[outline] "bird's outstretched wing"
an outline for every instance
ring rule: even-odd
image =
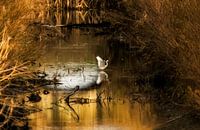
[[[100,70],[104,70],[108,65],[108,60],[106,61],[101,58],[102,57],[97,56],[96,58],[98,62],[98,66]]]
[[[105,65],[104,61],[101,57],[97,56],[96,58],[98,63],[98,67],[104,66]]]

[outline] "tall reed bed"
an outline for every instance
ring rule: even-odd
[[[152,2],[143,1],[142,6],[145,7],[145,11],[147,15],[146,23],[150,25],[156,30],[155,35],[159,36],[159,41],[154,42],[152,50],[154,50],[156,55],[154,57],[152,61],[157,60],[157,62],[151,62],[153,63],[157,63],[157,65],[151,64],[156,66],[155,70],[162,69],[158,71],[162,72],[160,76],[167,75],[167,81],[171,81],[175,83],[174,85],[169,88],[170,92],[175,99],[182,99],[189,103],[194,103],[199,105],[199,96],[197,96],[199,92],[200,74],[200,43],[199,45],[200,37],[200,29],[199,31],[200,23],[200,13],[199,4],[200,4],[197,0],[183,1],[167,0],[161,1],[150,1]],[[160,62],[160,55],[163,55]],[[159,63],[164,63],[164,67],[162,64]],[[157,48],[156,50],[153,48]]]
[[[2,39],[0,43],[0,90],[2,90],[7,87],[11,85],[12,84],[10,84],[13,79],[16,79],[22,77],[25,79],[26,78],[30,78],[33,76],[31,72],[28,68],[27,66],[29,65],[31,61],[21,61],[21,60],[16,57],[18,57],[18,53],[16,53],[15,54],[14,49],[17,49],[15,45],[12,45],[15,43],[9,42],[13,39],[12,38],[8,36],[7,32],[7,28],[5,27],[3,31],[2,38]]]
[[[147,1],[143,0],[129,0],[121,2],[121,7],[125,7],[107,13],[109,17],[108,18],[113,24],[115,31],[114,36],[120,36],[124,43],[128,43],[135,56],[139,60],[135,61],[134,59],[135,75],[139,75],[138,80],[143,82],[150,83],[152,87],[161,88],[167,90],[169,95],[170,95],[170,99],[182,99],[185,101],[189,99],[188,97],[198,97],[193,95],[195,89],[199,87],[200,79],[200,29],[199,31],[200,23],[200,12],[199,5],[200,3],[196,0],[188,0],[184,1],[178,0],[161,0],[163,1],[155,0],[151,0]],[[140,78],[148,79],[147,82],[142,79]],[[190,98],[194,101],[194,98]]]
[[[34,78],[33,69],[32,65],[39,56],[41,47],[41,40],[40,36],[41,30],[35,23],[38,22],[37,15],[40,11],[40,9],[35,9],[35,5],[37,1],[28,0],[7,0],[0,3],[1,10],[0,17],[0,32],[1,30],[0,37],[0,90],[12,84],[11,81],[18,79],[25,79],[23,80]],[[20,85],[15,84],[19,87]]]

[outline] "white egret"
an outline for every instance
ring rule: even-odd
[[[107,68],[108,66],[108,60],[106,60],[106,61],[101,58],[102,57],[97,56],[96,58],[98,63],[98,68],[101,70],[103,70]]]

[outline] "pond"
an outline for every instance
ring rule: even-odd
[[[79,10],[62,9],[60,10],[49,9],[41,11],[36,17],[40,21],[32,24],[40,35],[34,39],[46,46],[40,51],[42,56],[33,65],[40,73],[32,79],[24,80],[18,78],[11,83],[9,88],[5,88],[5,91],[1,91],[1,99],[0,126],[6,129],[12,129],[55,130],[65,129],[96,130],[154,130],[189,129],[198,130],[200,127],[199,123],[200,119],[195,110],[190,107],[175,102],[171,99],[170,94],[174,96],[177,90],[174,90],[173,85],[167,79],[171,79],[167,75],[168,70],[159,72],[162,67],[170,68],[169,64],[162,64],[162,59],[167,59],[164,63],[168,63],[168,59],[163,54],[155,63],[151,61],[150,65],[145,61],[153,55],[154,50],[147,52],[151,49],[154,49],[154,42],[151,42],[153,46],[149,48],[144,46],[144,48],[139,45],[132,45],[125,40],[125,36],[112,31],[117,29],[111,28],[111,23],[107,22],[105,12],[99,9]],[[108,62],[108,68],[101,70],[98,67],[97,56],[109,61]],[[165,84],[169,85],[171,91],[164,91]],[[141,33],[142,39],[146,40],[142,33],[147,27],[143,27]],[[178,93],[177,98],[185,98]],[[151,76],[153,72],[158,74],[154,76]],[[154,55],[160,55],[160,51]],[[141,41],[139,36],[136,40]],[[168,73],[174,73],[173,70]],[[21,86],[29,86],[26,88]],[[152,52],[152,55],[148,54]]]
[[[30,102],[29,104],[40,109],[40,111],[29,115],[28,127],[35,130],[49,129],[47,130],[64,129],[99,130],[152,130],[156,129],[160,130],[165,129],[196,129],[200,128],[198,123],[199,119],[194,116],[196,115],[186,108],[185,110],[180,106],[176,106],[168,103],[158,101],[159,102],[154,102],[146,95],[140,94],[140,89],[145,89],[145,87],[136,83],[137,73],[133,73],[140,69],[140,65],[134,56],[134,49],[123,42],[123,37],[119,37],[123,44],[108,40],[111,35],[101,32],[105,32],[110,29],[108,23],[104,22],[104,12],[96,10],[68,11],[63,10],[60,12],[50,12],[53,13],[43,20],[45,28],[54,28],[63,37],[59,37],[47,43],[42,57],[40,60],[41,64],[38,69],[47,73],[46,79],[52,79],[56,82],[52,85],[43,86],[39,93],[41,100],[34,103]],[[109,60],[108,67],[104,70],[100,70],[98,69],[96,56],[99,56],[106,60]]]
[[[156,116],[155,116],[150,103],[130,103],[128,93],[129,89],[128,86],[130,82],[134,80],[134,76],[127,75],[127,70],[132,69],[128,66],[120,65],[120,63],[109,63],[109,67],[102,71],[98,70],[96,56],[101,56],[102,58],[110,60],[111,56],[108,46],[107,37],[106,35],[95,36],[95,28],[73,28],[57,27],[62,33],[68,35],[63,39],[59,39],[48,44],[45,49],[41,62],[42,66],[38,67],[42,71],[44,70],[48,75],[46,79],[52,79],[56,77],[59,83],[54,85],[44,86],[44,91],[50,92],[47,94],[40,94],[41,98],[40,102],[33,104],[42,110],[41,111],[30,115],[29,127],[35,130],[46,129],[87,129],[108,129],[117,130],[121,129],[142,130],[151,130],[154,126]],[[66,103],[65,99],[76,86],[79,86],[79,90],[75,94],[70,97],[70,101]]]
[[[200,130],[199,108],[200,104],[200,91],[198,87],[200,77],[199,62],[200,64],[199,44],[199,31],[198,24],[199,20],[198,5],[196,0],[192,1],[157,0],[153,1],[135,0],[66,0],[47,0],[43,1],[23,0],[2,0],[0,3],[0,26],[1,30],[0,53],[1,65],[0,77],[1,81],[0,102],[0,128],[10,130],[18,129],[45,130],[75,129],[86,130],[189,130]],[[102,57],[102,61],[103,67],[99,67],[99,62]]]

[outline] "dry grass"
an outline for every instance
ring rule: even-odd
[[[158,66],[162,65],[157,57],[159,57],[159,55],[163,55],[161,59],[165,59],[164,64],[163,70],[160,69],[161,75],[169,74],[167,80],[175,82],[175,83],[169,92],[173,93],[172,97],[179,102],[183,102],[181,99],[187,104],[193,104],[194,102],[199,105],[199,95],[195,92],[199,89],[200,77],[200,43],[199,45],[200,37],[200,29],[199,31],[200,23],[200,13],[199,4],[200,4],[197,0],[183,1],[167,0],[163,0],[165,1],[160,1],[144,2],[143,5],[147,14],[148,19],[145,21],[149,24],[154,28],[156,28],[156,32],[153,32],[159,37],[159,41],[154,43],[157,49],[156,51],[155,60],[158,60]],[[165,68],[170,68],[166,71],[162,72]],[[159,69],[159,67],[156,68]],[[172,73],[166,73],[171,72]]]
[[[152,87],[161,88],[166,88],[169,99],[172,99],[181,101],[181,99],[189,101],[188,99],[192,102],[193,98],[189,97],[197,97],[190,93],[192,92],[188,92],[188,86],[190,86],[189,88],[199,87],[200,79],[200,29],[199,31],[200,23],[200,11],[199,6],[200,2],[196,0],[188,0],[184,1],[178,0],[161,0],[163,1],[155,0],[128,0],[122,4],[126,8],[120,11],[119,9],[107,14],[112,22],[116,30],[114,37],[122,36],[123,42],[128,43],[132,50],[137,60],[133,62],[133,67],[135,67],[134,76],[138,76],[139,81],[144,81],[139,78],[148,79],[148,83],[150,83]]]
[[[161,34],[162,38],[166,38],[166,42],[156,44],[162,52],[164,52],[166,56],[170,58],[176,66],[180,75],[180,79],[187,80],[195,82],[200,83],[200,46],[199,42],[200,38],[200,29],[199,31],[200,23],[200,15],[199,2],[195,0],[187,1],[165,0],[161,2],[156,1],[152,2],[144,2],[146,6],[146,11],[148,15],[148,22],[158,29],[158,33]]]
[[[40,30],[38,31],[37,25],[35,29],[34,26],[34,21],[39,19],[35,19],[39,11],[39,9],[35,9],[34,6],[34,1],[32,0],[26,1],[28,0],[9,0],[7,1],[2,1],[2,3],[0,3],[0,13],[0,31],[1,29],[0,38],[0,90],[4,90],[5,87],[9,86],[14,79],[18,79],[20,78],[25,80],[28,79],[34,78],[33,71],[34,71],[32,66],[31,68],[31,64],[35,62],[35,60],[39,57],[40,53],[41,45],[40,40]]]
[[[33,76],[30,71],[29,69],[28,71],[27,65],[31,64],[30,63],[30,61],[22,62],[18,59],[14,59],[16,58],[14,54],[12,54],[13,50],[15,49],[15,45],[10,45],[10,40],[12,39],[8,36],[7,32],[7,28],[5,27],[4,31],[3,29],[2,39],[0,43],[0,78],[0,90],[2,90],[6,87],[10,85],[10,81],[17,78],[22,77],[25,79],[26,78],[31,78]]]
[[[11,123],[11,125],[15,125],[15,123],[20,124],[19,122],[23,122],[25,118],[23,117],[32,111],[29,106],[24,106],[23,101],[24,99],[22,100],[18,98],[20,92],[23,91],[28,92],[25,90],[34,91],[35,84],[29,81],[35,78],[34,69],[32,65],[39,56],[40,55],[41,43],[39,35],[40,35],[40,30],[34,25],[34,21],[41,20],[38,16],[41,8],[35,8],[34,3],[39,1],[29,0],[5,0],[0,2],[0,117],[1,119],[0,128],[4,127],[7,124]],[[12,89],[14,86],[16,92]],[[32,88],[27,88],[30,86]]]
[[[137,0],[133,1],[127,1],[127,3],[124,3],[127,8],[124,12],[116,12],[111,15],[114,19],[114,24],[117,25],[119,32],[117,32],[117,35],[122,35],[129,44],[134,48],[136,48],[135,52],[143,62],[143,63],[147,65],[150,73],[158,72],[162,75],[168,74],[167,71],[172,71],[169,69],[174,69],[173,72],[168,75],[170,77],[175,75],[178,80],[186,81],[186,80],[195,82],[200,83],[200,46],[199,42],[200,38],[200,29],[199,31],[200,23],[200,12],[199,5],[198,1],[194,0],[190,1],[181,1],[171,0],[155,1],[151,0],[147,1],[143,0]]]

